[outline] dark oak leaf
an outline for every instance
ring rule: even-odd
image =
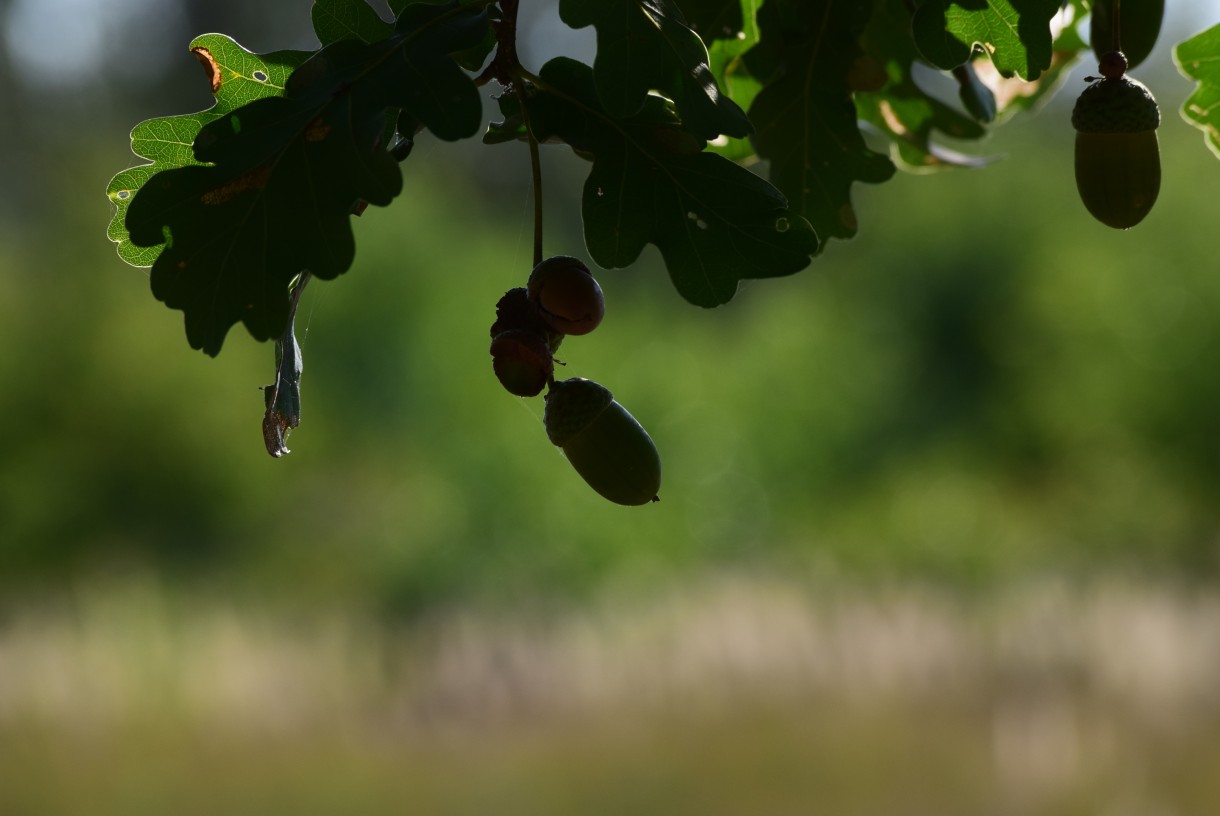
[[[573,29],[593,25],[597,32],[597,53],[593,67],[598,95],[609,115],[622,118],[639,112],[646,103],[651,91],[657,90],[673,101],[687,129],[708,140],[723,134],[740,138],[751,133],[750,122],[740,107],[721,91],[710,67],[706,45],[688,25],[680,9],[670,0],[560,0],[560,17]]]
[[[585,184],[582,205],[586,243],[592,259],[602,267],[615,268],[632,264],[648,242],[658,246],[676,289],[688,302],[707,307],[723,304],[733,297],[741,279],[789,275],[806,267],[819,244],[807,221],[789,210],[784,195],[763,179],[723,157],[703,150],[705,143],[687,130],[663,98],[652,97],[642,110],[624,120],[613,117],[602,106],[592,71],[584,64],[558,57],[542,68],[540,85],[527,103],[533,129],[540,140],[562,140],[594,162]]]
[[[896,170],[889,158],[868,148],[860,131],[850,78],[853,66],[862,53],[858,42],[867,20],[869,7],[845,0],[807,0],[798,3],[789,1],[767,3],[759,12],[760,42],[744,56],[752,75],[765,82],[749,109],[757,130],[752,140],[760,157],[770,160],[770,179],[787,197],[794,211],[807,218],[821,238],[851,238],[859,227],[851,199],[851,186],[858,181],[876,183],[888,180]]]
[[[482,108],[478,89],[448,54],[482,41],[488,26],[486,14],[453,2],[445,5],[408,5],[390,37],[373,43],[344,38],[324,48],[294,71],[281,96],[258,99],[206,124],[194,139],[194,165],[164,170],[148,179],[127,209],[125,222],[134,246],[162,247],[150,273],[154,295],[171,307],[183,310],[189,344],[215,356],[232,324],[243,322],[254,337],[263,341],[281,336],[289,318],[289,283],[305,270],[322,279],[334,278],[351,267],[355,251],[349,218],[368,204],[387,205],[403,188],[397,159],[387,148],[387,122],[399,108],[444,140],[473,136],[481,126]]]

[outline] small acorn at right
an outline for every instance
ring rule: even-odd
[[[1139,223],[1151,210],[1159,194],[1161,174],[1156,130],[1160,122],[1159,106],[1146,86],[1126,75],[1127,61],[1120,51],[1104,54],[1099,66],[1102,77],[1095,79],[1079,96],[1072,114],[1072,124],[1077,132],[1075,148],[1075,176],[1080,197],[1088,211],[1102,223],[1117,229],[1128,229]]]

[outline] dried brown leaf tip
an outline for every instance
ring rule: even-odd
[[[212,55],[209,49],[205,47],[197,47],[190,49],[203,68],[210,84],[211,92],[214,94],[218,93],[222,82],[222,76],[220,67]]]

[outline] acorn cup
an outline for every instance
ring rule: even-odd
[[[661,461],[654,443],[643,427],[613,397],[610,391],[594,381],[582,377],[553,382],[545,397],[544,424],[549,440],[561,449],[581,477],[598,493],[612,502],[633,506],[659,500]]]
[[[1090,84],[1079,96],[1072,114],[1072,123],[1077,132],[1075,150],[1075,176],[1080,197],[1089,212],[1102,223],[1117,229],[1128,229],[1139,223],[1151,210],[1159,193],[1161,174],[1156,130],[1160,122],[1159,107],[1148,88],[1125,74],[1127,62],[1120,52],[1110,52],[1102,59],[1099,69],[1103,76]]]

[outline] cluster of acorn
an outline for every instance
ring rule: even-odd
[[[638,506],[658,499],[661,464],[656,447],[644,428],[614,398],[610,391],[594,381],[582,378],[554,380],[555,352],[566,335],[585,335],[597,328],[604,315],[604,295],[598,283],[581,260],[566,255],[545,259],[533,269],[526,286],[511,289],[498,301],[496,319],[491,328],[493,369],[504,388],[516,396],[533,397],[545,390],[544,427],[551,442],[560,448],[579,474],[596,492],[614,503]]]

